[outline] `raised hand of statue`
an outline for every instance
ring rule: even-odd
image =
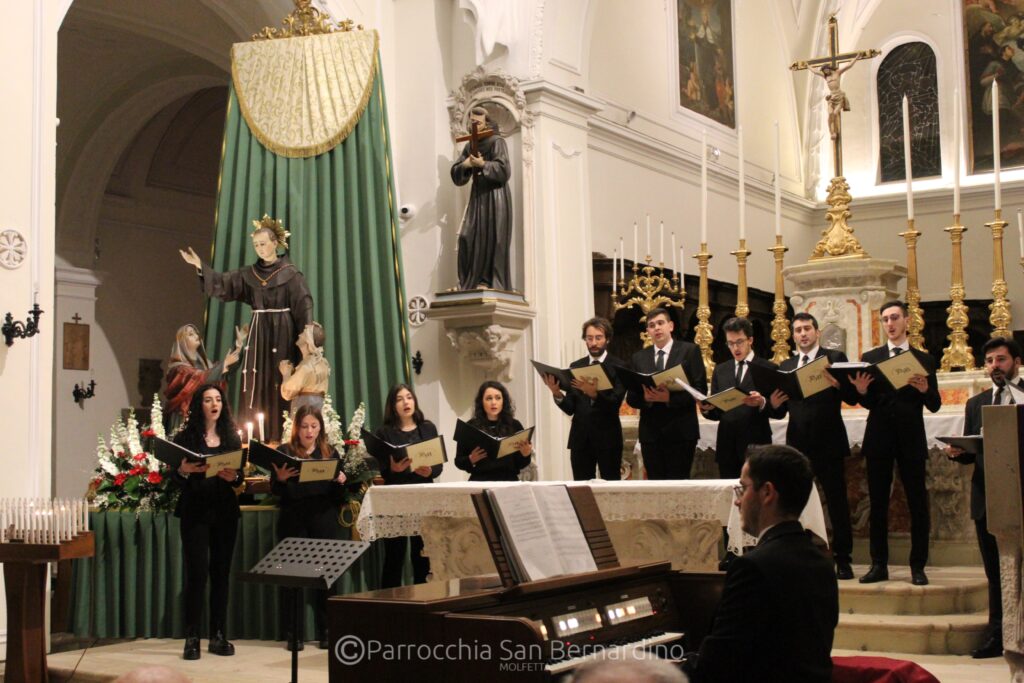
[[[183,250],[179,250],[179,252],[185,262],[195,267],[197,270],[201,270],[202,265],[201,260],[196,253],[191,247],[187,247],[187,251]]]
[[[233,365],[238,362],[240,355],[238,348],[234,348],[228,352],[224,359],[223,364],[223,368],[225,372]]]

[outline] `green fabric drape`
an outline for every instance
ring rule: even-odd
[[[90,526],[95,531],[96,553],[93,558],[74,561],[69,623],[73,632],[80,637],[120,638],[152,637],[184,638],[183,569],[179,520],[168,512],[105,511],[90,513]],[[281,639],[280,590],[274,586],[242,582],[234,576],[248,570],[277,544],[278,509],[273,507],[243,508],[232,564],[227,631],[230,638],[272,640]],[[383,562],[383,547],[375,543],[335,585],[336,594],[378,589]],[[307,591],[305,617],[306,635],[315,633],[310,595]],[[407,559],[405,573],[407,582],[411,581],[411,565]],[[350,531],[341,528],[339,538],[349,538]],[[205,613],[201,622],[204,632],[208,624]]]
[[[346,422],[361,400],[367,404],[367,427],[377,424],[382,416],[383,401],[390,384],[410,381],[410,357],[401,276],[402,268],[385,101],[378,60],[378,72],[366,111],[348,137],[331,151],[311,158],[288,158],[276,155],[258,142],[241,114],[233,85],[229,92],[212,264],[221,273],[251,264],[255,258],[250,239],[251,222],[266,213],[281,220],[291,233],[289,256],[306,278],[314,299],[314,318],[326,328],[325,356],[332,366],[330,389],[336,409]],[[206,345],[214,357],[222,357],[234,341],[234,326],[249,323],[250,307],[211,299],[207,313]],[[238,377],[233,377],[231,391],[237,405]]]

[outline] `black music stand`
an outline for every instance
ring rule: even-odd
[[[298,638],[300,631],[300,617],[303,607],[301,592],[304,588],[328,590],[370,546],[370,542],[289,537],[282,540],[248,572],[239,573],[237,577],[244,581],[277,585],[292,589],[294,598],[293,637]],[[292,649],[291,683],[298,683],[298,647]]]

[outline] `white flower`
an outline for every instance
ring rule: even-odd
[[[158,438],[167,440],[163,422],[162,406],[159,399],[159,393],[154,394],[153,403],[151,410],[151,425],[150,427]]]

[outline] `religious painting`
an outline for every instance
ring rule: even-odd
[[[702,115],[731,128],[735,128],[735,89],[733,51],[732,0],[676,0],[677,10],[679,105],[684,108]]]
[[[998,82],[998,96],[996,107],[999,118],[1001,167],[1024,166],[1024,8],[1005,0],[963,0],[963,20],[965,53],[968,159],[972,173],[993,171],[993,84]]]
[[[63,327],[63,369],[89,370],[90,335],[90,326],[86,324],[68,323],[64,322]]]

